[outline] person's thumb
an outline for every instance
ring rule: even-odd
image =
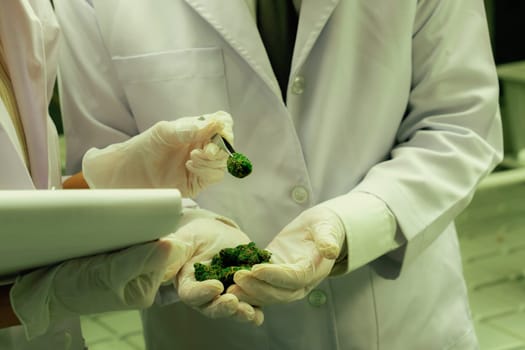
[[[161,239],[159,243],[169,246],[170,253],[165,262],[164,263],[166,267],[162,281],[165,282],[174,279],[177,274],[181,268],[190,258],[192,254],[193,248],[191,245],[179,239],[169,236]]]
[[[345,232],[343,224],[337,215],[329,210],[330,209],[322,208],[330,211],[325,214],[322,219],[312,225],[311,230],[312,237],[320,254],[325,258],[330,259],[335,259],[339,256],[344,240]]]

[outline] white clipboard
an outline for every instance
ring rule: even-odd
[[[24,190],[0,191],[0,275],[3,279],[34,268],[56,263],[64,260],[106,252],[157,239],[175,231],[182,212],[181,194],[177,189],[113,189],[111,190]]]

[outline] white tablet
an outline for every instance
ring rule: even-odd
[[[115,250],[136,244],[157,239],[175,231],[182,209],[180,191],[173,189],[123,189],[121,190],[54,190],[0,191],[0,276],[10,276],[37,267],[48,265],[68,259]]]

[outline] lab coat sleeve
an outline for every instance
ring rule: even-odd
[[[62,30],[63,38],[60,50],[58,80],[60,91],[60,97],[64,128],[66,137],[67,157],[66,171],[71,174],[81,170],[82,157],[89,148],[93,147],[102,148],[110,144],[124,141],[137,134],[137,127],[126,101],[125,94],[119,83],[109,55],[100,33],[94,10],[90,2],[83,0],[55,0],[55,6],[56,14]]]
[[[502,135],[498,104],[498,87],[496,71],[492,56],[482,0],[423,0],[418,2],[413,29],[412,46],[412,84],[407,112],[397,132],[397,142],[391,152],[389,159],[372,167],[361,182],[350,193],[335,199],[340,203],[334,207],[347,227],[347,240],[350,248],[352,231],[352,224],[355,207],[347,204],[358,193],[369,194],[383,201],[394,217],[406,243],[402,246],[399,261],[401,270],[407,266],[449,226],[457,215],[468,205],[479,181],[489,173],[502,158]],[[350,255],[348,271],[374,258],[379,252],[375,252],[352,266]],[[367,234],[361,244],[366,247],[365,239],[376,239],[378,234],[360,230],[361,234]],[[362,247],[353,247],[357,251]],[[384,254],[389,249],[385,246]]]
[[[340,275],[354,270],[398,248],[405,242],[400,233],[394,216],[382,200],[368,193],[356,192],[350,195],[338,197],[320,204],[331,209],[340,217],[346,231],[345,245],[331,272],[332,276]],[[385,272],[381,275],[396,277],[397,273]],[[394,271],[398,269],[398,263],[393,259]]]

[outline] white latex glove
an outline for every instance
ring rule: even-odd
[[[197,117],[186,117],[171,121],[160,121],[142,133],[124,142],[111,145],[103,149],[92,148],[83,156],[83,175],[90,188],[175,188],[180,190],[183,196],[192,198],[207,186],[220,181],[224,176],[228,154],[210,141],[211,137],[218,133],[231,143],[233,142],[232,119],[228,113],[220,111],[215,113]]]
[[[230,317],[242,322],[249,322],[258,326],[263,323],[264,316],[261,310],[238,300],[236,296],[227,293],[223,294],[224,288],[223,284],[218,280],[196,281],[194,273],[194,262],[209,263],[214,255],[218,253],[221,249],[249,243],[250,239],[230,220],[201,209],[189,209],[184,212],[180,228],[173,234],[166,238],[178,243],[175,245],[185,244],[187,248],[184,260],[186,262],[180,269],[174,281],[180,300],[206,316],[212,318],[219,318]],[[174,271],[179,270],[179,266],[173,266]]]
[[[304,297],[325,278],[329,275],[345,241],[345,229],[339,217],[330,209],[318,206],[306,210],[283,229],[270,243],[266,249],[272,253],[271,263],[259,264],[252,267],[251,271],[243,270],[236,272],[234,278],[235,284],[229,287],[228,292],[236,295],[238,299],[253,305],[261,306],[278,303],[285,303],[300,299]]]
[[[12,308],[24,327],[28,339],[44,334],[53,323],[74,316],[120,310],[145,308],[151,305],[160,284],[165,278],[166,268],[171,265],[181,265],[175,261],[182,256],[181,252],[184,247],[173,242],[161,240],[131,247],[117,252],[70,260],[51,267],[42,268],[17,278],[10,294]]]

